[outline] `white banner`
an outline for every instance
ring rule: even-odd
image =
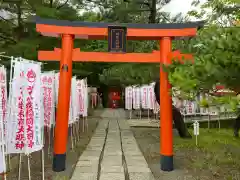
[[[78,103],[77,103],[79,107],[78,106],[79,111],[79,115],[83,115],[81,116],[85,117],[87,116],[88,100],[88,94],[87,81],[84,79],[80,80],[77,80],[77,89]]]
[[[2,173],[6,172],[6,168],[5,153],[3,152],[4,150],[4,146],[2,145],[0,149],[0,173]]]
[[[141,107],[144,109],[148,109],[149,108],[148,105],[148,86],[145,85],[141,87]]]
[[[0,95],[1,99],[0,104],[1,102],[0,115],[0,173],[2,173],[6,172],[6,168],[5,153],[5,142],[6,130],[6,126],[7,118],[6,120],[7,110],[7,83],[6,74],[6,70],[3,65],[2,67],[1,65],[0,70],[0,81],[1,93]]]
[[[44,119],[44,125],[48,127],[50,127],[54,124],[55,120],[55,86],[54,80],[55,74],[52,70],[52,72],[45,72],[41,74],[41,99],[42,103],[41,110],[41,117],[45,118]]]
[[[69,110],[69,124],[70,124],[74,123],[77,119],[78,110],[76,105],[78,101],[77,100],[76,91],[77,93],[77,83],[76,85],[77,81],[75,75],[73,78],[72,76],[71,85],[70,99]]]
[[[73,122],[73,103],[72,105],[73,101],[72,92],[73,78],[71,80],[71,88],[70,92],[69,105],[69,111],[68,124],[72,124]]]
[[[141,99],[140,94],[140,88],[138,87],[133,87],[133,109],[140,109],[140,97]]]
[[[84,89],[83,97],[84,101],[84,106],[83,117],[87,117],[88,113],[88,90],[87,79],[83,79],[84,85],[83,87]]]
[[[7,77],[6,70],[4,66],[1,66],[0,69],[0,84],[1,92],[0,96],[1,102],[0,101],[1,106],[0,111],[0,120],[2,121],[3,125],[4,138],[6,135],[6,130],[7,114]]]
[[[82,80],[77,80],[77,94],[78,98],[77,98],[78,100],[78,104],[77,102],[78,106],[78,111],[79,115],[82,115],[84,110],[83,94],[83,84]]]
[[[78,117],[78,108],[77,103],[78,105],[77,96],[77,80],[75,75],[74,77],[72,77],[71,93],[72,105],[72,114],[73,122],[77,121]]]
[[[55,73],[55,78],[54,76],[55,82],[54,81],[55,88],[55,105],[57,108],[58,100],[58,93],[59,85],[60,73],[58,72],[59,73]]]
[[[129,86],[125,88],[125,109],[130,110],[132,110],[133,102],[133,87],[131,86]]]
[[[196,114],[196,102],[194,101],[185,100],[184,103],[184,105],[186,109],[186,115],[192,115]]]
[[[147,90],[148,94],[147,100],[148,102],[148,109],[154,110],[152,109],[154,109],[155,101],[154,88],[154,84],[150,84],[148,87],[148,92]]]
[[[10,102],[11,110],[10,118],[7,123],[7,153],[30,153],[42,149],[43,145],[43,137],[42,135],[44,122],[40,112],[41,105],[40,96],[39,98],[41,87],[41,68],[40,63],[35,63],[25,60],[20,61],[15,61],[14,69],[14,73],[12,81],[12,94]],[[26,114],[26,116],[23,115]]]

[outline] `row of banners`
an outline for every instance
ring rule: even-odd
[[[55,73],[54,71],[41,73],[41,63],[30,61],[20,58],[17,59],[12,59],[10,72],[9,95],[7,97],[7,74],[6,70],[2,65],[0,68],[0,84],[1,92],[0,97],[1,101],[0,110],[0,141],[1,145],[0,154],[0,172],[5,172],[6,168],[5,161],[5,154],[20,153],[28,154],[43,149],[44,126],[51,128],[55,123],[55,106],[57,108],[59,80],[59,73]],[[69,125],[79,120],[79,116],[87,117],[88,107],[88,94],[87,81],[85,78],[80,80],[75,77],[72,77],[69,117]]]
[[[125,109],[130,110],[137,110],[142,109],[149,110],[153,110],[154,113],[158,113],[160,109],[159,104],[157,103],[154,91],[154,87],[155,83],[152,83],[148,85],[136,86],[129,86],[125,88]],[[211,115],[216,115],[220,113],[218,112],[224,112],[228,111],[225,106],[223,106],[219,109],[212,107],[211,106],[208,110],[207,108],[200,107],[198,101],[200,101],[204,98],[202,94],[198,97],[196,97],[196,101],[184,100],[180,101],[180,100],[173,96],[172,98],[173,102],[173,106],[174,105],[180,109],[182,114],[185,115],[198,115],[196,114],[202,115],[206,115],[210,114]],[[205,98],[209,98],[208,97],[206,93]],[[179,108],[178,104],[182,104]]]

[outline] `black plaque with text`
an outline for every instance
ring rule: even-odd
[[[108,51],[111,52],[120,52],[125,53],[126,51],[126,41],[127,33],[127,29],[126,27],[116,26],[108,26]]]

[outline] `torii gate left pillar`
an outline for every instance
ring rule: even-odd
[[[53,170],[57,172],[65,171],[66,152],[68,133],[68,120],[70,95],[72,68],[72,61],[118,62],[124,62],[157,63],[170,64],[172,55],[171,44],[172,37],[191,36],[195,36],[198,28],[201,24],[197,23],[161,24],[125,24],[119,26],[127,26],[127,40],[160,40],[160,52],[156,51],[152,53],[127,53],[123,54],[119,53],[103,53],[93,52],[89,54],[88,52],[78,52],[73,49],[73,41],[74,37],[84,39],[105,39],[108,35],[108,27],[114,24],[100,23],[74,22],[36,18],[36,30],[43,35],[49,36],[62,37],[62,49],[55,52],[39,52],[39,60],[51,60],[51,61],[60,59],[60,71],[59,90],[57,116],[56,120],[54,146]],[[173,171],[173,148],[172,125],[172,102],[169,90],[170,86],[167,73],[160,68],[160,98],[161,118],[160,125],[161,129],[160,138],[161,170],[166,171]],[[177,52],[177,56],[181,54]]]

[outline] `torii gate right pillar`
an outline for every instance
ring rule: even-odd
[[[173,166],[173,137],[172,128],[173,130],[172,123],[172,98],[170,94],[170,90],[171,88],[170,84],[168,80],[168,73],[164,72],[161,64],[160,67],[160,118],[161,116],[160,125],[161,130],[160,133],[160,144],[161,166],[161,170],[166,171],[172,171],[174,167]],[[160,41],[160,55],[161,63],[165,65],[167,65],[171,63],[171,58],[170,60],[169,55],[171,52],[171,38],[169,37],[162,37]]]

